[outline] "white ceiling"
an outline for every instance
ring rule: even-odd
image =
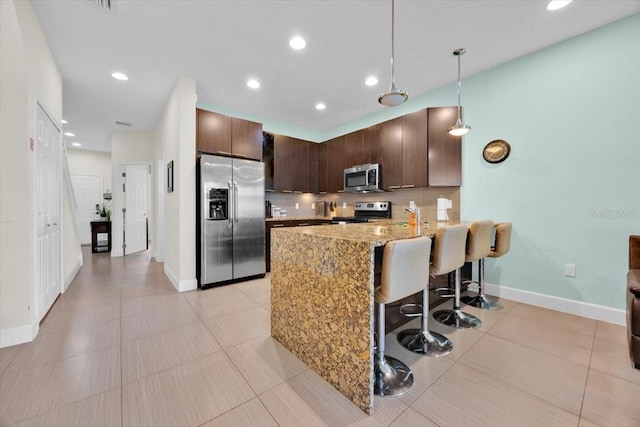
[[[155,128],[179,73],[197,80],[198,103],[266,123],[284,124],[314,132],[326,132],[342,124],[387,108],[377,104],[378,94],[387,90],[390,82],[391,1],[229,1],[115,0],[115,13],[102,12],[86,0],[34,0],[33,5],[63,78],[63,105],[65,129],[75,133],[77,137],[66,139],[80,141],[86,149],[110,151],[110,133],[115,130]],[[462,59],[462,78],[639,12],[640,0],[577,0],[565,8],[554,12],[546,11],[546,1],[437,0],[425,1],[397,0],[395,6],[395,78],[397,87],[415,96],[455,81],[457,62],[451,51],[462,46],[468,50]],[[307,46],[303,51],[293,51],[287,43],[294,34],[306,38]],[[250,90],[245,84],[249,77],[257,78],[262,86],[257,90]],[[116,69],[130,76],[127,82],[117,81],[110,76]],[[364,86],[367,75],[376,75],[380,82],[374,87]],[[320,100],[328,106],[322,113],[313,108]],[[116,125],[115,121],[134,123],[131,128]]]

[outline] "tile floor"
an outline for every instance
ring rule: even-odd
[[[432,322],[431,327],[453,339],[454,352],[443,358],[422,358],[398,346],[393,332],[387,338],[388,353],[410,364],[415,374],[415,384],[405,395],[395,398],[375,398],[375,415],[368,417],[269,336],[269,278],[201,291],[177,293],[162,272],[164,266],[149,259],[148,254],[112,259],[106,254],[91,255],[85,247],[85,263],[66,293],[60,297],[42,323],[38,337],[31,343],[0,349],[0,426],[471,426],[640,426],[640,372],[631,368],[626,347],[626,330],[622,327],[504,300],[505,309],[494,313],[464,307],[484,321],[479,330],[454,330]]]

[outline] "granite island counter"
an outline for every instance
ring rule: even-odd
[[[272,229],[271,242],[271,335],[366,413],[371,414],[373,409],[374,287],[375,254],[389,241],[416,237],[420,235],[433,235],[438,226],[435,222],[429,227],[421,227],[420,231],[388,223],[340,224],[330,226]]]

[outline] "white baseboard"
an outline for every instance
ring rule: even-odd
[[[62,293],[66,292],[66,291],[74,278],[79,271],[83,264],[83,256],[81,250],[78,257],[78,261],[76,265],[72,271],[64,281],[63,290],[62,288]]]
[[[2,348],[24,343],[33,341],[39,330],[39,322],[35,321],[30,325],[25,325],[17,327],[0,330],[0,348]]]
[[[626,311],[622,309],[617,309],[600,305],[573,300],[509,287],[492,284],[485,282],[485,293],[490,295],[545,308],[615,324],[624,326],[626,323]]]
[[[188,279],[180,281],[177,276],[173,273],[166,263],[164,265],[164,271],[167,276],[178,292],[182,292],[189,291],[197,289],[197,279]]]

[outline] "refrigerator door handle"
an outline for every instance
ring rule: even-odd
[[[237,183],[238,182],[234,181],[234,204],[235,202],[234,211],[234,215],[235,221],[237,224],[238,220],[237,212],[238,208],[238,188]]]
[[[231,203],[228,203],[228,207],[226,208],[230,211],[228,214],[228,227],[231,228],[233,224],[233,215],[235,215],[235,209],[234,198],[235,200],[234,192],[232,186],[232,182],[228,180],[228,191],[229,195],[228,200],[229,198]]]

